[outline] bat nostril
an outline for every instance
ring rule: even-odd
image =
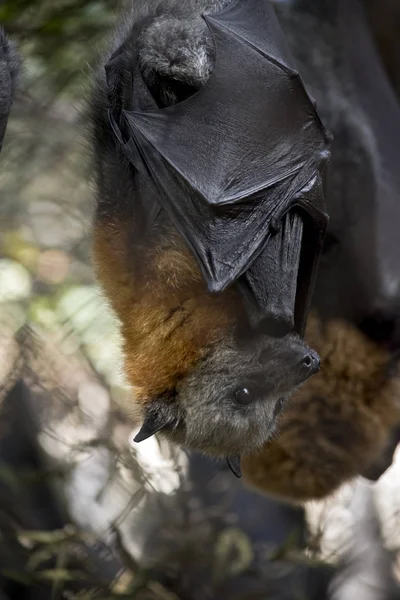
[[[316,352],[312,351],[311,351],[305,355],[302,359],[301,362],[301,366],[305,368],[308,372],[314,373],[318,372],[320,368],[320,360],[319,356]]]

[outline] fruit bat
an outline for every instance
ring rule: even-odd
[[[140,442],[158,431],[183,445],[217,456],[234,456],[258,447],[272,435],[279,411],[291,392],[319,369],[319,357],[300,339],[327,220],[323,196],[324,167],[329,156],[329,139],[289,55],[272,8],[268,1],[234,0],[230,2],[203,2],[204,16],[198,2],[167,4],[154,14],[152,5],[135,6],[132,26],[123,28],[124,41],[117,45],[98,80],[91,102],[97,196],[93,249],[96,275],[121,323],[127,379],[135,392],[130,410],[143,424],[135,439]],[[143,57],[150,51],[149,30],[154,33],[156,58],[150,62],[163,66],[163,55],[177,49],[178,58],[167,63],[174,72],[155,81]],[[179,69],[193,68],[194,78],[211,56],[212,70],[197,89],[176,79]],[[159,101],[171,88],[180,90],[171,104]],[[189,66],[185,58],[196,42],[200,39]]]
[[[153,224],[160,207],[164,209],[196,259],[210,292],[220,292],[237,281],[243,294],[252,326],[278,335],[303,330],[317,265],[327,224],[323,186],[325,166],[329,157],[329,135],[323,125],[296,69],[269,0],[233,0],[219,12],[202,16],[213,39],[215,53],[214,68],[206,84],[194,94],[175,105],[159,108],[146,86],[141,86],[140,108],[132,110],[114,106],[109,112],[110,122],[123,152],[148,185],[157,189],[157,201],[144,206],[148,227]],[[107,65],[109,88],[113,89],[114,62],[119,60],[120,49]]]
[[[359,326],[369,335],[396,348],[400,340],[400,248],[398,242],[398,224],[400,220],[400,182],[398,140],[400,133],[400,105],[381,63],[362,4],[359,0],[325,0],[315,3],[310,0],[300,0],[276,7],[282,27],[308,87],[317,101],[322,118],[334,137],[326,177],[326,200],[330,221],[313,297],[313,305],[324,318],[342,318]],[[319,63],[315,58],[314,49],[304,53],[304,45],[312,30],[318,28],[314,41],[320,57]],[[294,19],[300,24],[295,32]]]
[[[165,425],[167,407],[173,422],[176,417],[173,407],[182,409],[181,440],[188,436],[191,445],[212,406],[219,417],[224,392],[254,365],[249,348],[227,355],[216,342],[211,368],[194,361],[185,363],[184,374],[175,390],[177,364],[172,359],[177,347],[170,344],[172,326],[176,327],[186,358],[190,347],[201,348],[204,340],[201,324],[214,331],[216,320],[229,330],[237,320],[236,307],[233,311],[233,324],[223,320],[231,308],[230,295],[233,285],[223,293],[205,294],[183,245],[171,241],[171,231],[158,223],[150,234],[142,235],[145,230],[143,203],[152,204],[160,214],[158,193],[148,194],[149,188],[134,182],[140,175],[116,148],[107,112],[110,105],[118,115],[118,104],[130,104],[135,90],[134,104],[140,104],[144,85],[144,93],[158,91],[157,105],[167,105],[166,96],[181,102],[187,87],[193,94],[193,72],[173,79],[159,69],[158,86],[150,85],[150,68],[146,73],[146,82],[131,73],[137,63],[135,42],[140,28],[134,26],[129,34],[123,29],[124,45],[118,47],[108,68],[108,82],[101,76],[93,97],[91,119],[94,124],[98,194],[94,236],[95,264],[99,280],[122,323],[126,360],[126,372],[138,398],[158,398],[163,389],[170,389],[171,404],[165,401],[158,403],[158,425]],[[315,97],[324,120],[335,135],[328,175],[327,202],[331,220],[317,280],[313,304],[325,319],[340,317],[359,325],[365,315],[373,314],[378,303],[383,307],[382,317],[395,327],[375,327],[391,346],[396,346],[396,289],[384,284],[396,280],[396,245],[387,242],[388,219],[396,227],[395,181],[394,158],[386,141],[397,137],[397,106],[392,102],[371,44],[370,36],[356,2],[304,2],[279,3],[279,17],[300,71]],[[168,63],[167,53],[173,45],[169,37],[158,63],[170,69],[182,60],[181,47]],[[155,323],[151,309],[159,322],[170,324],[164,337],[160,327],[144,334],[142,324]],[[185,432],[185,411],[189,401],[197,410],[196,417],[190,419],[190,430]],[[246,450],[250,450],[249,437],[255,437],[249,429],[243,428],[239,441]],[[185,327],[194,313],[197,329],[195,337],[189,338]],[[365,86],[352,74],[368,72],[373,81]],[[226,403],[221,425],[231,419],[234,406]],[[175,36],[177,25],[164,16],[165,28]],[[159,23],[153,30],[158,46],[164,34]],[[195,35],[183,28],[182,33],[193,48]],[[338,430],[349,428],[348,417],[343,413],[343,422],[337,421]],[[151,413],[152,402],[143,402],[141,416]],[[182,299],[190,295],[192,313],[180,302],[182,290]],[[141,57],[149,44],[149,33],[138,52]],[[380,120],[392,124],[382,137]],[[361,51],[365,66],[360,67],[359,39],[367,52]],[[346,343],[351,344],[350,336],[342,340],[346,356],[352,359],[352,354],[346,351]],[[249,402],[248,413],[254,426],[256,415]],[[271,422],[272,413],[265,413],[266,431]],[[277,370],[290,360],[287,356],[276,365]],[[277,461],[276,468],[283,482],[284,472]],[[204,39],[196,56],[204,56]],[[208,406],[205,395],[215,389]],[[267,357],[274,351],[264,342]],[[256,466],[257,456],[247,458]],[[271,482],[266,480],[265,488],[270,490]],[[311,442],[306,451],[314,452]],[[386,110],[379,111],[383,101]],[[353,368],[354,385],[357,370]],[[224,307],[217,306],[219,297]],[[356,39],[351,33],[358,30]],[[155,306],[148,302],[153,297]],[[228,344],[233,351],[234,342]],[[375,337],[369,328],[368,335]]]

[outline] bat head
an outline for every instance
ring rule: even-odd
[[[168,395],[157,398],[144,408],[144,424],[134,440],[141,441],[159,431],[178,443],[215,456],[233,456],[249,452],[262,445],[265,440],[270,438],[275,428],[277,418],[292,391],[319,370],[319,357],[296,335],[290,335],[280,339],[262,335],[244,347],[228,336],[218,344],[185,376],[178,382],[174,391]]]

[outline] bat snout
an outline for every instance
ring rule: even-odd
[[[278,351],[279,360],[284,370],[294,370],[300,375],[304,375],[305,379],[319,371],[320,367],[320,358],[317,352],[307,346],[300,338],[288,336],[280,342],[280,347]],[[265,366],[269,365],[272,357],[276,356],[275,352],[266,346],[261,353],[260,358],[260,363]]]
[[[284,358],[287,362],[288,371],[292,370],[294,376],[299,382],[299,384],[305,382],[308,378],[317,373],[320,369],[320,358],[317,352],[308,347],[301,340],[296,340],[289,349]]]
[[[297,387],[305,382],[320,370],[320,357],[317,352],[309,347],[301,338],[296,335],[290,335],[275,341],[273,345],[264,347],[260,355],[260,362],[265,370],[267,386],[269,390],[269,396],[273,396],[282,395],[293,392]]]
[[[305,354],[300,360],[300,369],[306,374],[312,375],[317,373],[320,369],[320,357],[315,351],[311,350]]]

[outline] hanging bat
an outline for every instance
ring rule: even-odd
[[[305,1],[276,6],[286,36],[308,87],[316,98],[324,120],[335,134],[328,174],[328,204],[331,220],[322,258],[313,303],[325,321],[339,317],[359,326],[371,338],[395,353],[398,346],[398,287],[386,285],[397,280],[399,263],[395,236],[398,219],[395,197],[398,192],[395,141],[398,137],[398,109],[388,88],[360,8],[357,2],[313,2]],[[108,94],[105,79],[101,79],[94,98],[98,169],[108,176],[102,178],[103,193],[99,195],[95,233],[95,257],[105,290],[122,322],[130,380],[143,384],[138,394],[157,395],[157,390],[150,387],[158,381],[161,387],[173,386],[178,362],[186,374],[196,362],[196,354],[187,353],[188,346],[201,349],[217,342],[215,338],[246,320],[238,317],[242,306],[233,288],[220,295],[209,296],[196,265],[179,236],[171,243],[171,230],[164,224],[153,238],[143,238],[143,251],[149,252],[147,261],[135,261],[140,243],[135,243],[142,224],[140,211],[135,212],[129,202],[134,190],[130,165],[117,155],[107,119]],[[160,107],[178,102],[194,92],[206,82],[213,64],[204,51],[204,31],[179,20],[172,24],[167,19],[143,35],[139,57],[150,88]],[[164,342],[173,326],[187,318],[188,310],[173,311],[173,302],[178,303],[178,296],[184,297],[183,283],[198,317],[195,345],[186,324],[184,338],[179,340]],[[387,426],[388,443],[383,452],[384,463],[372,477],[377,478],[390,463],[395,444],[391,439],[392,427]],[[124,68],[115,80],[114,91],[116,98],[122,98],[121,90],[129,89],[129,68]],[[176,47],[170,42],[180,37],[193,42]],[[348,415],[344,411],[343,422],[337,421],[338,436],[342,426],[346,431]],[[147,324],[150,331],[133,330],[132,323]],[[349,476],[346,470],[338,474],[337,485]],[[130,63],[132,50],[127,42],[125,59]],[[360,73],[369,74],[362,83],[358,78]],[[379,464],[379,445],[373,446]],[[356,386],[356,368],[351,368],[351,372]],[[269,490],[270,482],[265,480],[265,491]],[[115,196],[126,202],[115,203]],[[164,307],[171,301],[171,312]],[[136,230],[128,222],[138,223]],[[209,303],[205,311],[204,297]],[[356,358],[347,352],[350,361]],[[314,451],[310,440],[309,453]],[[185,356],[185,362],[175,358]]]
[[[278,413],[292,391],[319,370],[319,356],[301,340],[327,223],[323,187],[330,139],[295,68],[270,2],[263,0],[205,1],[167,4],[156,12],[149,2],[134,7],[129,24],[125,21],[122,40],[118,39],[94,88],[90,109],[97,204],[94,225],[93,257],[98,279],[120,321],[125,353],[125,372],[133,392],[131,413],[143,421],[136,442],[159,432],[180,444],[216,456],[232,457],[258,448],[272,435]]]

